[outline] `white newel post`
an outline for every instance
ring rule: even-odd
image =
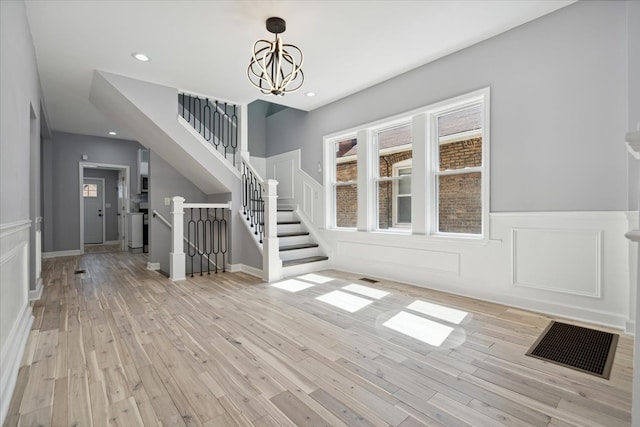
[[[277,234],[277,189],[278,181],[270,179],[265,181],[263,191],[263,196],[265,204],[264,211],[265,216],[264,221],[263,254],[263,280],[270,282],[276,281],[281,279],[283,274],[282,269],[282,262],[279,256],[279,244]]]
[[[170,280],[174,281],[185,280],[185,257],[183,240],[184,236],[184,211],[183,206],[185,198],[178,196],[172,197],[171,223],[172,227],[170,261]]]

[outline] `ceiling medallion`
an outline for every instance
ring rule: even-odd
[[[275,40],[271,42],[262,39],[255,42],[253,48],[253,54],[247,70],[249,81],[264,94],[283,95],[300,89],[304,81],[304,76],[301,66],[303,62],[303,53],[297,46],[290,44],[284,44],[279,34],[286,31],[286,23],[282,18],[272,17],[267,19],[266,24],[267,30],[275,35]]]

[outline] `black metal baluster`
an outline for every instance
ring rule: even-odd
[[[219,237],[212,236],[212,244],[214,257],[215,273],[216,275],[218,272],[218,255],[220,252],[220,246]],[[218,212],[218,208],[214,208],[214,219],[212,225],[212,233],[219,235],[219,225]]]
[[[216,147],[216,148],[219,146],[220,142],[220,118],[221,120],[219,109],[219,103],[217,100],[215,103],[215,107],[213,117],[214,136],[213,140]]]
[[[227,104],[225,101],[224,106],[224,111],[222,129],[222,145],[224,148],[224,153],[226,159],[227,152],[229,145],[229,126],[230,128],[229,120],[229,116],[227,113]]]
[[[211,260],[213,235],[212,232],[212,222],[210,216],[209,208],[206,208],[206,215],[204,223],[204,234],[205,238],[204,251],[206,255],[207,261],[207,274],[210,275],[210,270]]]
[[[246,215],[247,205],[247,194],[248,190],[247,185],[247,175],[246,173],[247,169],[247,165],[246,165],[243,160],[242,165],[242,186],[243,194],[242,192],[243,208],[243,214]]]
[[[232,133],[231,146],[233,150],[233,164],[236,165],[236,155],[238,143],[237,137],[238,133],[237,124],[238,126],[238,118],[236,112],[237,112],[235,104],[233,107],[233,114],[231,117],[231,125]]]
[[[187,226],[187,236],[188,242],[192,242],[193,238],[196,234],[196,224],[193,218],[193,207],[190,210],[190,219]],[[188,256],[190,257],[191,263],[191,277],[193,277],[193,266],[194,268],[193,260],[196,254],[195,248],[194,248],[189,244],[187,248],[188,252]]]
[[[199,210],[199,218],[197,222],[196,246],[197,251],[200,258],[200,276],[204,275],[203,274],[203,269],[204,247],[204,242],[205,238],[204,233],[204,221],[202,218],[202,208],[198,208]]]
[[[220,231],[218,235],[220,242],[222,257],[222,265],[223,273],[226,272],[226,257],[228,250],[228,234],[227,221],[224,214],[224,209],[221,209],[221,215],[222,217],[219,223],[220,225]]]
[[[203,116],[204,124],[204,133],[203,138],[204,136],[205,140],[210,141],[212,135],[211,128],[211,118],[210,116],[211,112],[211,108],[209,104],[209,100],[207,98],[205,101],[205,105],[203,109],[203,113],[204,117]],[[207,118],[209,118],[209,127],[207,127]],[[209,132],[209,136],[207,139],[207,129]]]

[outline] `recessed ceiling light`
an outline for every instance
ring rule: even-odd
[[[118,134],[114,131],[110,131],[109,133],[108,131],[108,134],[114,136]]]
[[[131,56],[140,61],[145,62],[149,61],[150,59],[148,56],[142,53],[138,53],[134,52]]]
[[[306,92],[306,94],[305,95],[309,97],[314,97],[316,95],[315,92]]]

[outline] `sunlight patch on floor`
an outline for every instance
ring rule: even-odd
[[[353,313],[372,303],[373,301],[340,291],[333,291],[331,292],[316,298],[318,300],[327,303],[344,310]]]
[[[334,280],[333,278],[328,277],[320,275],[310,273],[303,276],[299,276],[298,279],[300,279],[316,283],[321,284]]]
[[[383,323],[384,326],[433,346],[438,347],[442,344],[453,331],[454,328],[402,311]]]
[[[284,281],[273,284],[271,286],[291,292],[297,292],[315,286],[309,283],[303,282],[294,279],[290,279]]]
[[[419,300],[416,300],[407,307],[408,309],[455,324],[460,324],[468,314],[468,312],[451,308],[437,304]]]

